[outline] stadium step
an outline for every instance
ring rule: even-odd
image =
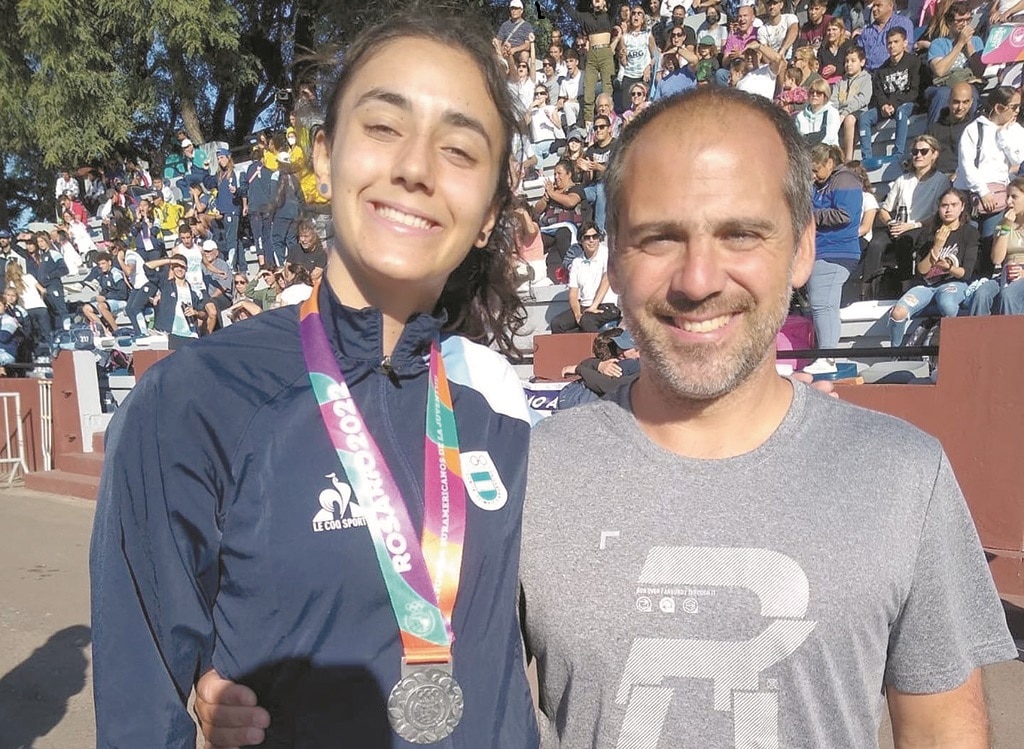
[[[59,470],[28,473],[25,478],[25,488],[33,490],[95,501],[97,498],[100,479],[96,476],[82,474]]]

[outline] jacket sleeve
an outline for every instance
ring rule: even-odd
[[[140,381],[113,419],[107,433],[105,464],[101,481],[90,552],[94,688],[98,748],[134,749],[140,747],[194,747],[195,728],[186,706],[193,683],[211,662],[213,642],[212,610],[217,589],[220,532],[217,500],[223,491],[215,476],[224,475],[224,452],[196,407],[187,407],[188,395],[163,386],[160,365]]]
[[[830,190],[831,207],[814,210],[814,215],[816,223],[819,228],[833,228],[845,226],[855,220],[859,222],[863,204],[863,188],[856,176],[851,173],[844,171],[834,176]]]
[[[860,76],[852,82],[845,107],[846,113],[851,113],[866,109],[870,104],[872,98],[873,88],[871,74]]]
[[[40,280],[45,286],[68,275],[69,271],[63,256],[55,252],[49,252],[49,261],[45,278]]]

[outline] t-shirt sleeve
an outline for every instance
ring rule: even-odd
[[[890,631],[885,683],[903,692],[915,694],[932,694],[951,690],[963,684],[974,669],[987,664],[1015,658],[1017,651],[1007,629],[1004,616],[973,521],[946,455],[941,453],[937,474],[918,540],[917,558],[909,591],[900,613]]]
[[[947,37],[941,37],[932,41],[928,53],[928,58],[929,63],[935,60],[946,56],[952,48],[952,43]]]

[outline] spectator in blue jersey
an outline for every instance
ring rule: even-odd
[[[154,330],[167,336],[169,349],[175,352],[198,339],[209,314],[208,300],[202,287],[191,283],[188,279],[188,260],[182,255],[175,253],[170,256],[147,262],[146,267],[156,272],[154,285],[158,291],[152,301],[155,307],[153,326]]]
[[[246,189],[246,207],[257,255],[257,262],[260,267],[265,265],[271,252],[273,216],[272,204],[273,196],[271,191],[273,170],[264,165],[264,147],[258,142],[252,149],[252,158],[245,175]]]
[[[17,302],[18,298],[17,291],[11,287],[4,288],[2,301],[0,305],[0,376],[7,376],[6,367],[15,363],[18,359],[20,343],[26,336],[21,322],[23,310],[19,310]]]
[[[888,36],[889,31],[895,28],[901,29],[904,34],[904,39],[910,40],[912,46],[914,39],[914,27],[910,19],[896,12],[894,0],[877,0],[871,5],[872,11],[872,21],[864,27],[857,40],[857,44],[865,50],[867,69],[872,72],[882,66],[890,56]]]
[[[104,327],[112,333],[117,330],[116,316],[127,308],[129,288],[122,271],[115,267],[112,255],[107,252],[99,252],[96,257],[96,264],[82,281],[86,284],[93,283],[98,284],[98,291],[92,302],[83,305],[82,312],[91,323]]]
[[[580,379],[569,383],[559,392],[557,409],[562,410],[596,400],[636,380],[640,373],[639,353],[631,334],[626,330],[618,327],[599,332],[594,340],[592,349],[593,357],[585,359],[576,365],[563,368],[562,377],[578,375]]]
[[[859,229],[863,200],[863,189],[861,180],[855,173],[843,166],[842,153],[838,147],[818,143],[811,150],[814,180],[812,202],[815,227],[815,259],[807,287],[817,344],[820,349],[835,349],[840,339],[840,305],[843,286],[860,259]],[[824,356],[803,369],[810,374],[827,374],[836,372],[835,360]]]
[[[530,419],[518,379],[505,358],[525,317],[515,286],[513,247],[507,232],[512,194],[508,165],[518,120],[486,24],[470,12],[394,16],[350,44],[312,153],[318,192],[330,199],[335,235],[323,280],[306,303],[267,311],[185,347],[151,369],[110,422],[91,553],[94,688],[98,745],[128,747],[186,746],[196,741],[187,699],[197,675],[211,668],[249,687],[274,718],[232,745],[331,746],[340,741],[361,749],[407,749],[448,736],[451,749],[537,749],[539,738],[525,668],[516,604],[518,558]],[[435,566],[434,544],[418,540],[446,517],[447,560]],[[356,442],[339,436],[339,414],[350,407]],[[441,699],[430,708],[416,700],[420,685]],[[175,287],[183,289],[184,264],[175,259]],[[439,569],[440,601],[433,592],[433,569]]]
[[[217,153],[216,195],[215,204],[219,217],[214,220],[214,225],[217,244],[223,258],[235,268],[245,270],[244,251],[240,251],[237,246],[238,225],[240,217],[245,206],[244,188],[240,186],[231,154],[227,149],[219,149]]]
[[[271,251],[267,261],[278,266],[284,263],[289,246],[296,240],[296,232],[302,205],[302,194],[296,168],[292,165],[289,153],[283,149],[278,152],[278,168],[271,176],[271,200],[270,205],[273,215],[271,237]]]

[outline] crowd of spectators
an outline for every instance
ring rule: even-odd
[[[129,159],[58,174],[55,186],[56,223],[50,231],[0,231],[0,270],[5,282],[3,316],[0,320],[0,366],[48,362],[64,331],[87,328],[92,338],[166,336],[171,349],[271,307],[302,301],[325,268],[327,257],[323,240],[328,204],[316,188],[309,134],[294,115],[285,130],[255,134],[247,145],[234,151],[215,144],[206,151],[178,132],[178,151],[166,157],[160,174],[151,174],[146,163]],[[65,285],[81,284],[86,300],[68,305]],[[248,256],[255,255],[256,271],[250,275]],[[234,154],[241,152],[248,164],[236,165]],[[305,105],[315,104],[307,90]]]
[[[509,84],[522,107],[528,140],[518,145],[515,165],[525,199],[517,211],[516,243],[529,278],[569,284],[570,309],[552,321],[552,332],[601,329],[617,322],[597,314],[607,285],[594,280],[587,231],[604,243],[605,217],[603,169],[616,138],[650,102],[702,85],[729,85],[773,100],[790,113],[814,152],[818,261],[806,290],[819,348],[833,348],[839,343],[841,301],[849,296],[866,300],[899,298],[888,317],[894,346],[903,341],[910,318],[959,314],[1017,313],[1024,303],[1023,238],[1013,198],[1007,202],[1007,188],[1024,157],[1024,130],[1019,123],[1020,91],[1002,85],[980,60],[988,30],[1024,11],[1013,4],[941,0],[909,13],[891,0],[864,2],[761,0],[755,5],[743,0],[664,1],[610,7],[605,0],[593,0],[588,9],[570,10],[577,42],[568,48],[557,28],[542,60],[537,57],[537,32],[524,18],[520,0],[511,0],[508,20],[499,28],[493,45],[509,71]],[[870,175],[902,171],[879,204]],[[834,372],[831,358],[813,362],[811,371]],[[908,138],[913,115],[924,134]]]

